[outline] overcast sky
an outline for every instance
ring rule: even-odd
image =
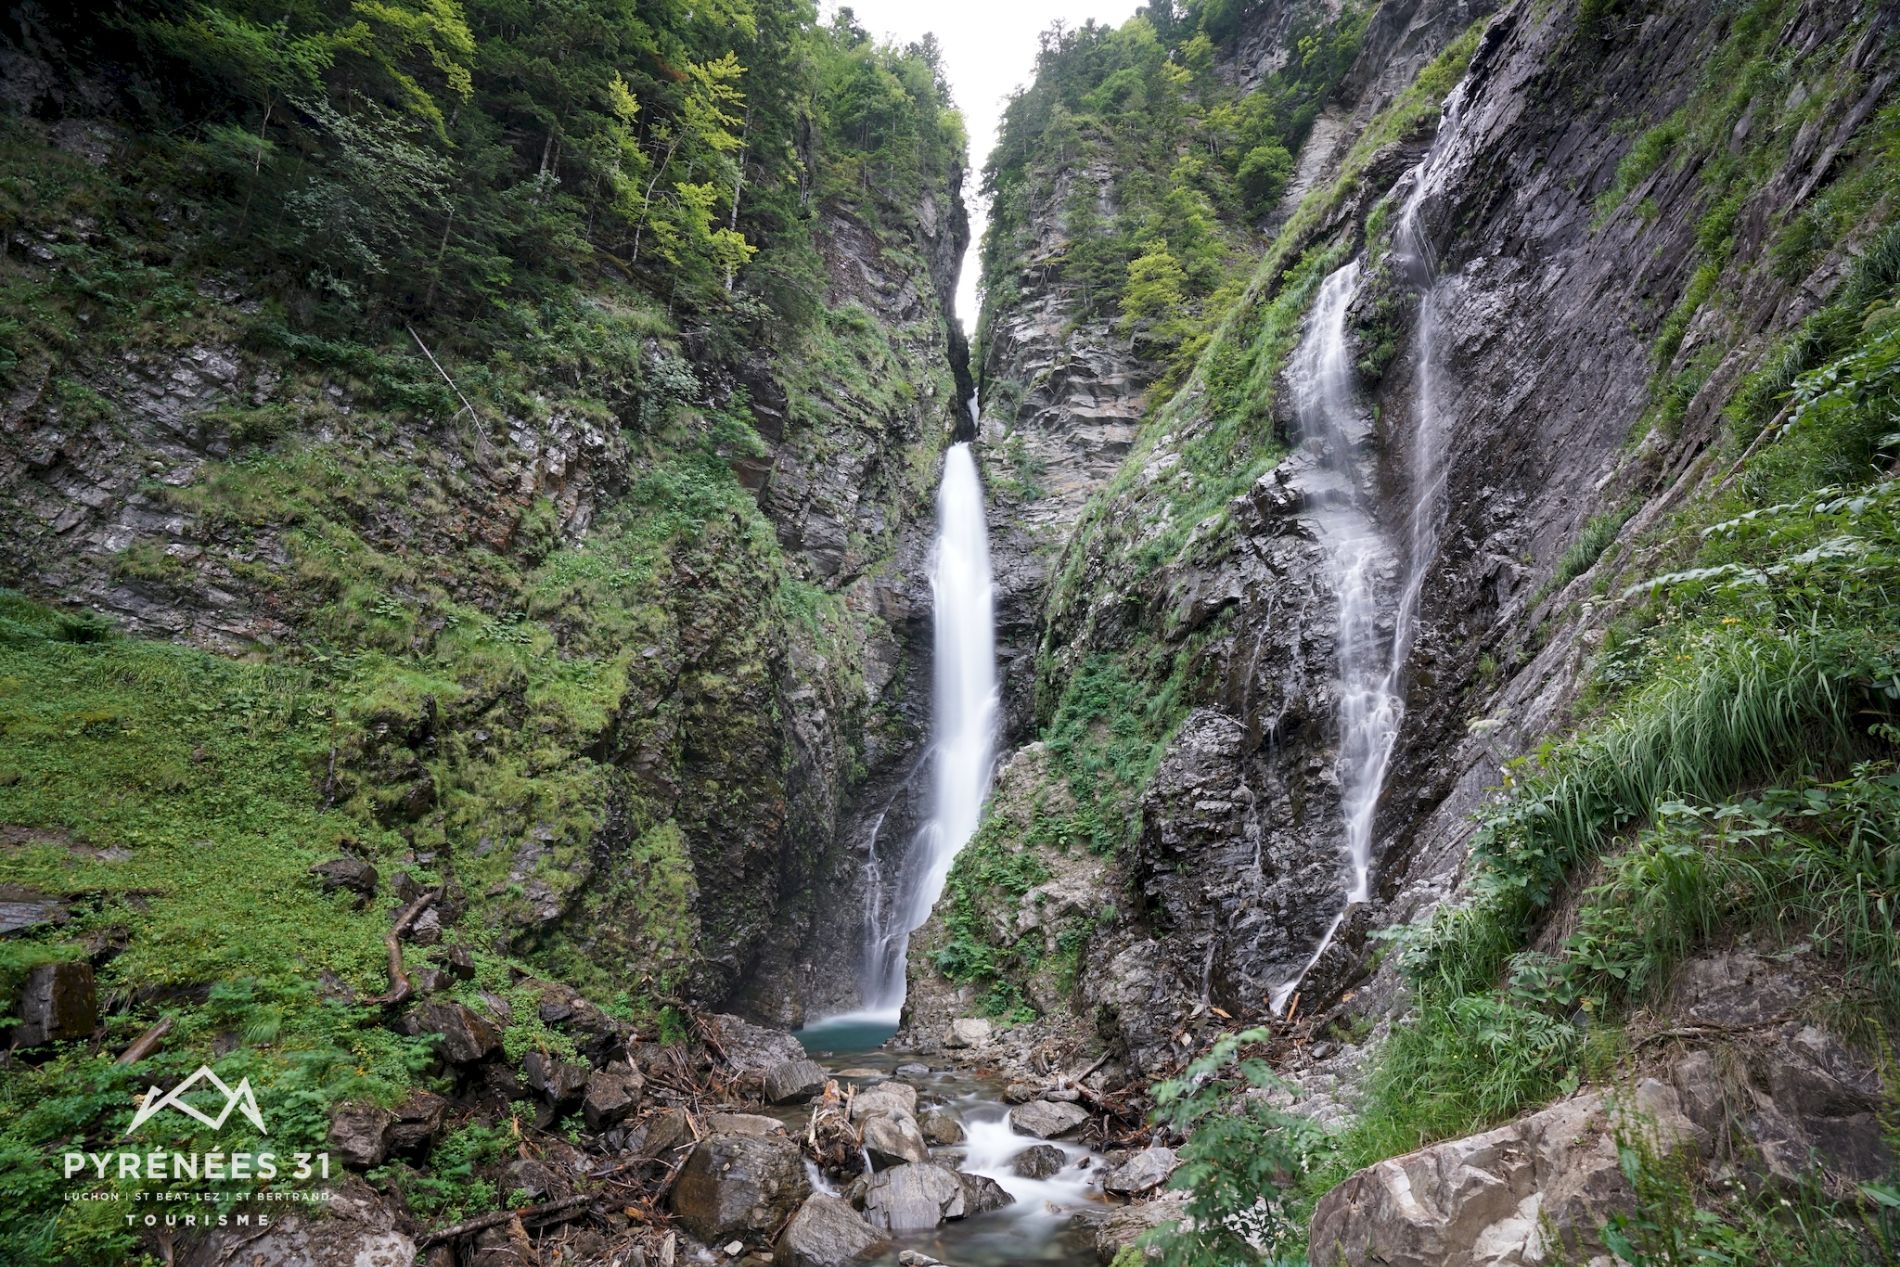
[[[1005,97],[1014,87],[1027,83],[1033,69],[1038,34],[1059,18],[1073,28],[1090,18],[1117,26],[1138,10],[1142,0],[945,0],[855,0],[846,6],[835,0],[824,0],[821,8],[827,20],[840,6],[852,8],[860,26],[876,37],[906,44],[934,31],[942,47],[945,67],[955,101],[965,116],[969,132],[973,170],[964,192],[974,220],[972,245],[960,278],[957,313],[968,331],[975,327],[976,245],[983,231],[983,209],[978,200],[979,173],[993,145]]]

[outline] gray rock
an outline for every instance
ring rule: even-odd
[[[1011,1170],[1024,1178],[1043,1179],[1058,1173],[1068,1165],[1068,1158],[1061,1148],[1051,1144],[1040,1144],[1027,1148],[1011,1159]]]
[[[1433,1267],[1456,1262],[1482,1262],[1503,1267],[1531,1267],[1546,1260],[1544,1247],[1553,1236],[1580,1262],[1602,1251],[1600,1231],[1613,1214],[1631,1209],[1635,1197],[1617,1162],[1617,1122],[1642,1121],[1662,1154],[1695,1149],[1696,1128],[1682,1113],[1676,1091],[1653,1080],[1644,1080],[1631,1096],[1635,1118],[1621,1118],[1607,1095],[1594,1092],[1572,1098],[1488,1132],[1435,1145],[1358,1171],[1321,1199],[1312,1217],[1309,1255],[1315,1267],[1340,1267],[1375,1262],[1391,1267]]]
[[[933,1145],[946,1146],[962,1142],[966,1134],[962,1122],[952,1111],[942,1108],[931,1108],[923,1111],[918,1119],[919,1128],[926,1142]]]
[[[702,1018],[717,1039],[720,1049],[729,1065],[738,1072],[763,1075],[778,1065],[805,1059],[807,1054],[797,1039],[789,1032],[756,1025],[737,1016],[716,1014]]]
[[[963,1218],[969,1205],[969,1191],[955,1172],[932,1164],[915,1163],[895,1166],[874,1176],[865,1191],[864,1217],[875,1227],[890,1232],[921,1231],[934,1228],[944,1221]]]
[[[523,1080],[530,1090],[551,1106],[559,1108],[570,1106],[583,1098],[592,1080],[587,1067],[537,1051],[524,1056],[522,1067]]]
[[[957,1171],[957,1177],[965,1189],[965,1216],[989,1212],[1015,1203],[1015,1199],[996,1181],[990,1177]]]
[[[1042,1139],[1060,1138],[1073,1133],[1082,1127],[1089,1119],[1087,1111],[1074,1104],[1036,1100],[1011,1108],[1008,1117],[1010,1126],[1019,1133]]]
[[[811,1193],[803,1156],[797,1145],[782,1135],[714,1135],[700,1142],[689,1157],[670,1195],[670,1207],[685,1225],[701,1241],[714,1242],[733,1236],[762,1239],[778,1229]]]
[[[394,1115],[382,1107],[368,1104],[343,1104],[333,1113],[328,1132],[329,1146],[345,1164],[362,1170],[379,1164],[386,1158],[389,1148],[391,1131],[395,1121]]]
[[[1102,1184],[1104,1191],[1114,1195],[1130,1197],[1146,1194],[1165,1183],[1180,1163],[1171,1148],[1156,1146],[1142,1150],[1103,1177]]]
[[[952,1019],[946,1045],[953,1048],[970,1048],[984,1045],[990,1040],[993,1030],[992,1022],[984,1018],[966,1018]]]
[[[764,1079],[764,1094],[769,1103],[782,1106],[806,1102],[822,1091],[828,1079],[828,1075],[822,1066],[808,1059],[800,1059],[780,1063],[767,1072]]]
[[[474,1064],[486,1059],[500,1050],[502,1037],[496,1026],[463,1004],[444,1000],[432,1000],[412,1008],[404,1019],[405,1032],[415,1035],[435,1034],[441,1038],[440,1052],[445,1060],[458,1065]]]
[[[852,1098],[850,1109],[850,1120],[855,1124],[877,1114],[898,1114],[914,1117],[917,1109],[917,1094],[914,1088],[902,1083],[884,1082],[871,1087],[858,1090]]]
[[[583,1116],[589,1128],[598,1131],[624,1120],[639,1104],[644,1085],[643,1077],[627,1063],[618,1062],[588,1076],[582,1103]]]
[[[67,919],[70,906],[68,902],[36,890],[14,885],[0,885],[0,936],[29,929],[62,923]]]
[[[317,1214],[308,1213],[288,1203],[283,1210],[272,1210],[269,1228],[227,1226],[212,1229],[203,1239],[185,1247],[179,1258],[180,1267],[311,1267],[316,1264],[347,1264],[351,1267],[410,1267],[418,1261],[413,1239],[397,1229],[397,1212],[362,1181],[351,1179],[335,1186]]]
[[[864,1119],[860,1128],[865,1149],[876,1166],[892,1166],[908,1162],[926,1162],[930,1159],[929,1148],[914,1119],[907,1114],[881,1113]]]
[[[425,1091],[415,1091],[395,1108],[388,1138],[388,1147],[391,1152],[417,1151],[425,1147],[442,1128],[447,1108],[447,1101],[441,1096]]]
[[[894,1072],[897,1077],[908,1079],[918,1079],[928,1076],[930,1072],[929,1066],[919,1063],[907,1063],[897,1066]]]
[[[843,1267],[870,1262],[888,1250],[891,1242],[862,1218],[844,1199],[824,1194],[814,1194],[806,1200],[778,1240],[774,1260],[778,1267]]]
[[[71,1041],[90,1037],[98,1024],[95,979],[90,964],[80,961],[61,961],[35,967],[28,972],[17,1005],[20,1020],[12,1029],[13,1042],[19,1047],[31,1047],[57,1041]]]

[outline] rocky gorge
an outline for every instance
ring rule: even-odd
[[[804,5],[308,5],[220,4],[134,6],[95,28],[51,6],[18,5],[1,30],[0,493],[11,526],[0,594],[0,986],[16,1000],[0,1082],[0,1234],[24,1263],[843,1264],[1884,1262],[1900,1248],[1892,1095],[1900,861],[1895,516],[1900,366],[1900,31],[1890,7],[1797,0],[1282,0],[1148,4],[1124,24],[1053,27],[980,175],[982,310],[967,340],[952,303],[970,233],[964,137],[935,41],[899,47]],[[139,1218],[177,1184],[59,1172],[60,1151],[110,1149],[201,1066],[254,1091],[268,1124],[161,1118],[165,1147],[322,1151],[336,1169],[319,1198],[264,1223]],[[297,1187],[237,1180],[196,1185],[234,1216]]]

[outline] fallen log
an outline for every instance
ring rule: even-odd
[[[567,1215],[595,1201],[597,1196],[590,1194],[518,1209],[502,1211],[472,1219],[428,1233],[416,1242],[418,1249],[425,1249],[433,1245],[452,1240],[515,1220],[559,1221],[559,1216]]]
[[[374,1001],[382,1006],[394,1006],[406,1001],[412,993],[412,985],[403,963],[402,938],[420,917],[442,894],[443,890],[439,888],[424,893],[413,901],[401,914],[385,938],[389,966],[390,990]]]
[[[148,1056],[157,1048],[173,1027],[174,1018],[168,1016],[163,1018],[143,1032],[115,1061],[115,1065],[126,1066],[134,1064]]]

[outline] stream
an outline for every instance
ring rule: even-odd
[[[877,1262],[895,1264],[904,1250],[916,1250],[953,1267],[1008,1267],[1012,1264],[1046,1264],[1050,1267],[1092,1267],[1099,1261],[1085,1228],[1071,1218],[1076,1212],[1099,1207],[1104,1200],[1099,1184],[1101,1156],[1080,1145],[1061,1140],[1045,1141],[1015,1132],[1008,1123],[1001,1079],[974,1068],[933,1066],[928,1074],[907,1073],[902,1080],[918,1088],[920,1101],[945,1106],[961,1120],[966,1134],[961,1144],[932,1148],[933,1159],[962,1171],[991,1178],[1015,1199],[1014,1205],[943,1224],[932,1230],[894,1233],[892,1250]],[[884,1047],[898,1028],[894,1016],[862,1014],[821,1021],[796,1034],[810,1055],[837,1078],[841,1086],[868,1085],[893,1077],[899,1066],[920,1063],[916,1056]],[[1068,1158],[1068,1167],[1047,1179],[1032,1179],[1015,1174],[1011,1162],[1023,1151],[1046,1142],[1060,1148]],[[801,1130],[807,1109],[792,1109]]]

